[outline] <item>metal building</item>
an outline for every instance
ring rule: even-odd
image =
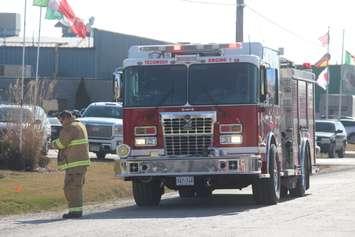
[[[123,60],[127,57],[129,47],[133,45],[150,44],[165,44],[166,42],[135,36],[105,31],[97,29],[93,29],[93,36],[84,40],[76,38],[61,38],[50,41],[42,38],[40,50],[39,79],[43,84],[44,88],[42,88],[44,100],[57,102],[58,110],[75,108],[76,102],[77,89],[81,80],[85,81],[85,85],[90,101],[110,101],[113,99],[112,78],[112,74],[117,67],[121,65]],[[21,78],[22,50],[22,43],[20,38],[4,38],[0,40],[0,103],[6,103],[12,100],[9,88],[16,83],[17,79]],[[34,80],[36,68],[37,42],[33,40],[26,42],[26,56],[25,54],[26,73],[25,84],[27,85]],[[53,87],[51,93],[47,93],[51,90],[45,87]],[[30,101],[24,101],[24,103],[30,103]],[[52,108],[46,108],[48,111]]]
[[[347,96],[351,96],[355,95],[355,65],[329,65],[329,74],[328,97],[328,115],[331,117],[338,117],[339,113],[339,100],[338,98],[340,94],[344,97],[342,104],[341,115],[347,115],[349,109],[345,98]],[[318,118],[324,116],[325,106],[325,99],[327,91],[318,86],[316,86],[315,95],[315,110]],[[318,76],[324,68],[314,68],[313,71]]]

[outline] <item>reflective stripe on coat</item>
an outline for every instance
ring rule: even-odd
[[[81,166],[90,166],[89,154],[88,135],[85,126],[79,121],[75,120],[62,128],[59,135],[59,138],[53,141],[52,144],[54,148],[59,149],[58,162],[58,169],[63,170],[70,168]]]

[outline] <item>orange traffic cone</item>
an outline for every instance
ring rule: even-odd
[[[17,193],[22,192],[22,185],[18,184],[17,184],[15,188],[15,192]]]

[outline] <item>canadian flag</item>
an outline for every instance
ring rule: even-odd
[[[316,82],[317,82],[318,86],[319,86],[325,90],[326,90],[329,83],[329,77],[328,68],[326,67],[319,75]]]

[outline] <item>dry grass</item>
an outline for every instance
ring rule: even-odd
[[[64,173],[55,171],[42,173],[34,172],[26,172],[0,171],[0,215],[17,214],[21,213],[34,212],[45,210],[56,210],[66,208],[66,203],[63,191]],[[86,183],[84,187],[84,195],[85,203],[97,203],[118,198],[131,196],[131,187],[130,182],[125,182],[113,176],[113,162],[93,162],[89,168],[86,177]],[[51,168],[55,169],[55,164],[50,164]]]

